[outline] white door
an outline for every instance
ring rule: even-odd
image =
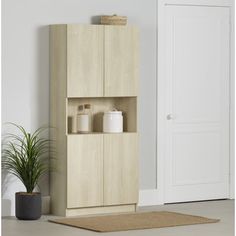
[[[212,199],[229,198],[229,58],[230,54],[229,41],[230,30],[229,25],[229,9],[224,7],[180,6],[168,6],[164,7],[166,8],[165,32],[166,38],[166,52],[165,56],[166,64],[165,73],[166,77],[166,129],[165,166],[165,202],[179,202]]]

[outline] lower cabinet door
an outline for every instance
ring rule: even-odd
[[[86,134],[84,135],[72,135],[68,136],[68,149],[67,153],[68,157],[67,168],[67,208],[91,207],[92,206],[103,206],[103,135],[99,134]]]
[[[123,133],[121,134],[104,134],[104,205],[116,205],[138,203],[138,133]]]

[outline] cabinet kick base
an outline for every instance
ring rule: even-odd
[[[104,214],[113,213],[130,212],[135,212],[136,210],[136,204],[131,204],[127,205],[123,205],[109,206],[98,207],[80,208],[66,209],[66,211],[65,216],[69,217],[70,216],[89,215],[94,214]]]

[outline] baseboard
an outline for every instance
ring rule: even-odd
[[[138,206],[147,206],[158,205],[162,205],[164,204],[162,199],[161,199],[159,195],[160,195],[158,190],[156,189],[148,189],[146,190],[140,190],[139,193],[139,201]],[[50,196],[43,196],[42,199],[42,214],[49,214],[50,212]]]
[[[42,196],[42,214],[47,215],[45,214],[50,214],[50,196]]]
[[[106,214],[113,213],[120,213],[131,212],[135,212],[136,208],[136,206],[135,204],[132,204],[128,205],[118,205],[110,206],[92,207],[82,208],[66,209],[65,216],[69,217],[73,216],[88,215]]]
[[[162,205],[164,204],[162,199],[160,197],[159,191],[156,189],[148,189],[146,190],[140,190],[139,193],[139,201],[138,206],[147,206],[158,205]]]

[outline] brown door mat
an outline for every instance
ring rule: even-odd
[[[51,222],[90,230],[100,232],[106,232],[121,231],[130,230],[145,229],[158,228],[178,226],[200,224],[211,223],[215,223],[219,221],[218,219],[211,219],[203,217],[190,215],[179,213],[163,211],[157,212],[146,212],[127,214],[122,214],[110,215],[82,217],[64,218],[52,220],[48,220]]]

